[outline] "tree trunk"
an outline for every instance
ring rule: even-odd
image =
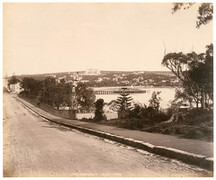
[[[205,94],[202,90],[201,95],[201,107],[204,111],[206,109],[205,98]]]
[[[196,105],[197,110],[199,106],[199,100],[195,98],[194,98]]]

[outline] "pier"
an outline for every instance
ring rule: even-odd
[[[94,93],[100,95],[116,94],[122,94],[124,93],[128,94],[141,93],[145,93],[148,91],[144,90],[133,89],[129,89],[123,90],[125,89],[122,89],[118,90],[94,90]]]

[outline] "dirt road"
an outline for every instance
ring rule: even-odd
[[[191,166],[178,161],[162,157],[143,151],[132,148],[110,141],[105,140],[94,136],[89,135],[54,124],[44,120],[26,109],[10,95],[4,93],[4,101],[3,105],[4,109],[3,127],[4,133],[3,146],[3,154],[4,176],[14,176],[49,177],[56,176],[54,177],[87,176],[142,176],[147,177],[158,176],[156,177],[167,176],[179,177],[186,176],[213,176],[210,171],[203,170],[194,166]]]

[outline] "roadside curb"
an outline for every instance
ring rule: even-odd
[[[156,146],[152,144],[145,142],[136,140],[129,138],[127,138],[109,133],[88,128],[83,127],[81,126],[73,125],[62,122],[60,122],[56,120],[50,119],[43,115],[39,113],[27,105],[22,101],[15,97],[16,100],[20,102],[31,111],[43,118],[47,120],[64,126],[78,130],[82,132],[86,133],[100,137],[114,141],[139,149],[147,151],[151,153],[152,153],[166,157],[179,160],[185,163],[193,165],[209,170],[213,171],[213,158],[210,158],[205,156],[187,152],[173,148],[170,148],[162,146]]]

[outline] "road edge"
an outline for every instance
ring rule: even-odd
[[[32,111],[41,117],[47,120],[67,127],[78,130],[84,133],[86,133],[100,137],[114,141],[139,149],[147,151],[151,153],[152,153],[166,157],[179,160],[185,163],[197,166],[208,170],[213,171],[213,162],[214,164],[213,158],[210,158],[205,156],[187,152],[173,148],[170,148],[162,146],[156,146],[152,144],[146,142],[135,140],[131,138],[125,138],[125,137],[112,134],[101,131],[96,130],[80,126],[74,125],[69,124],[48,118],[45,116],[39,113],[27,105],[16,97],[14,97],[15,99],[21,103],[31,111]]]

